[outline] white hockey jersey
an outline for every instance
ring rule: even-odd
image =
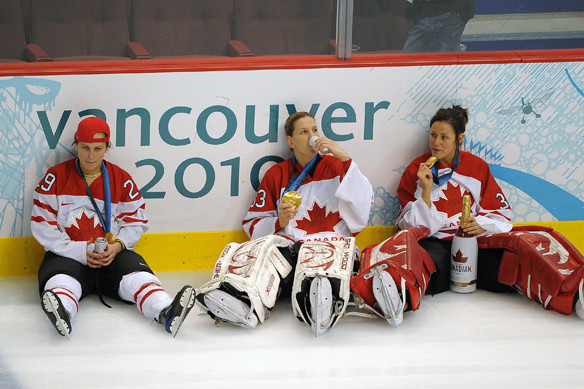
[[[260,185],[254,201],[242,223],[244,229],[250,238],[254,239],[272,234],[281,235],[295,242],[300,241],[334,239],[356,235],[367,225],[373,197],[373,190],[371,184],[351,159],[343,163],[334,156],[326,155],[321,157],[313,172],[307,175],[305,180],[297,190],[302,195],[302,201],[295,219],[290,221],[284,229],[280,229],[278,218],[278,210],[281,205],[281,197],[294,171],[291,158],[271,167],[266,173]],[[300,164],[296,163],[297,174],[301,173],[303,169]]]
[[[46,250],[75,260],[86,265],[87,241],[106,235],[90,199],[87,194],[85,182],[76,169],[75,158],[50,168],[35,189],[31,219],[31,227],[33,235]],[[145,211],[145,203],[136,184],[128,173],[116,165],[106,162],[106,166],[109,177],[111,196],[111,232],[125,244],[126,248],[131,249],[149,227]],[[91,184],[90,189],[98,208],[104,214],[103,174]]]
[[[421,225],[427,227],[430,231],[430,235],[437,238],[451,240],[457,231],[462,208],[462,198],[465,192],[470,193],[473,200],[471,208],[471,213],[481,227],[492,233],[507,232],[511,230],[511,209],[504,194],[492,175],[487,163],[480,158],[468,152],[460,151],[460,164],[453,173],[450,179],[441,185],[433,184],[431,192],[432,208],[428,207],[421,197],[422,187],[417,177],[417,173],[420,164],[429,158],[430,152],[415,159],[406,169],[402,176],[398,189],[398,194],[401,204],[401,208],[396,223],[400,229]],[[452,168],[440,165],[437,173],[441,175],[450,172]]]

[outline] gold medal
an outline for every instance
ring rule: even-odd
[[[282,203],[287,204],[292,204],[293,208],[298,208],[301,203],[302,199],[301,195],[298,192],[294,191],[289,191],[284,194],[282,198]]]
[[[106,236],[105,236],[109,244],[113,244],[115,242],[116,238],[116,236],[112,233],[107,231]]]
[[[438,159],[436,157],[432,156],[431,156],[427,159],[426,164],[430,169],[434,164],[435,164]]]

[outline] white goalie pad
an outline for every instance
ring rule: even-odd
[[[292,290],[292,306],[295,315],[310,326],[316,336],[324,332],[335,325],[338,320],[345,312],[350,296],[350,280],[352,275],[353,263],[356,253],[355,238],[350,237],[337,241],[313,241],[304,243],[299,251]]]
[[[254,312],[262,324],[268,315],[268,310],[274,306],[277,296],[281,279],[285,277],[292,271],[292,267],[279,251],[277,247],[287,247],[291,244],[288,239],[275,235],[271,235],[240,244],[236,243],[230,243],[224,249],[216,263],[213,273],[213,278],[198,289],[197,295],[204,295],[202,299],[198,298],[199,303],[203,304],[205,309],[210,309],[202,303],[211,299],[204,299],[209,292],[218,289],[225,283],[242,293],[247,295],[250,301],[250,311],[239,320],[233,320],[233,312],[242,312],[241,307],[234,308],[226,316],[216,315],[235,324],[249,323],[250,315]]]
[[[204,304],[213,315],[221,319],[245,328],[255,328],[258,323],[258,318],[250,308],[250,306],[241,300],[219,289],[214,289],[207,292],[203,295],[203,300]]]
[[[310,287],[311,318],[313,319],[311,326],[315,337],[326,331],[329,327],[329,323],[331,322],[331,317],[333,313],[333,302],[332,287],[328,279],[317,275],[312,281]]]

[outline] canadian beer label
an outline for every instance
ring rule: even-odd
[[[455,292],[464,293],[474,292],[476,289],[477,267],[477,260],[478,250],[476,238],[465,238],[455,236],[452,241],[451,258],[450,289]]]

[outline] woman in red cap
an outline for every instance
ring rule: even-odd
[[[145,202],[131,176],[124,169],[104,160],[105,153],[111,147],[109,126],[102,118],[88,117],[80,122],[73,143],[79,157],[59,164],[49,169],[35,190],[31,220],[32,233],[39,243],[44,246],[46,253],[38,274],[42,308],[60,334],[68,337],[71,330],[71,319],[78,313],[78,302],[91,293],[97,293],[105,305],[102,295],[121,300],[135,303],[144,316],[165,326],[166,331],[175,335],[194,303],[194,289],[190,286],[184,286],[174,299],[166,293],[160,281],[153,273],[143,258],[132,249],[149,226],[145,211]]]

